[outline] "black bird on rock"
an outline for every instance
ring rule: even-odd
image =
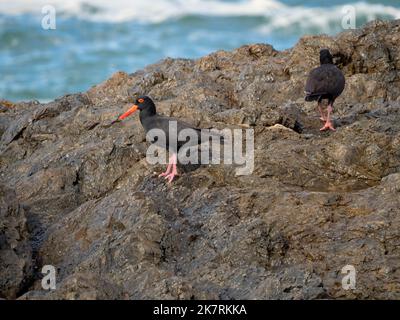
[[[319,130],[324,131],[329,129],[335,131],[334,127],[331,120],[331,116],[333,111],[333,105],[336,98],[343,92],[345,85],[345,78],[341,70],[333,64],[333,58],[328,49],[322,49],[320,52],[320,66],[312,70],[309,75],[306,84],[305,92],[306,94],[305,101],[318,101],[318,108],[321,115],[321,120],[325,122],[325,125]],[[322,99],[328,99],[327,115],[325,117],[322,107]]]
[[[201,138],[208,136],[215,136],[219,138],[221,143],[223,143],[223,136],[205,129],[208,132],[202,134],[202,129],[196,128],[187,123],[177,119],[157,114],[155,105],[151,98],[145,96],[141,96],[136,100],[134,105],[127,111],[123,114],[119,116],[118,120],[122,120],[135,112],[135,111],[140,110],[140,121],[146,133],[154,129],[160,130],[165,135],[165,141],[163,141],[158,139],[150,142],[156,145],[167,149],[171,153],[166,171],[159,175],[171,182],[177,174],[177,156],[179,151],[182,146],[188,147],[197,145],[201,143]],[[185,132],[189,133],[192,139],[188,138],[180,142],[177,138],[181,131],[187,129],[189,130]],[[177,139],[175,142],[172,139]],[[172,125],[174,123],[177,125]]]

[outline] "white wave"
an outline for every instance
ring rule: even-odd
[[[318,7],[310,8],[300,7],[292,8],[289,10],[284,9],[271,16],[267,24],[257,29],[258,32],[268,34],[279,29],[296,27],[304,32],[313,28],[317,28],[321,32],[331,33],[332,29],[332,25],[336,25],[338,30],[341,26],[342,20],[349,11],[343,11],[345,5],[329,7],[327,8]],[[390,6],[386,6],[379,4],[368,4],[364,2],[357,2],[350,5],[354,8],[356,19],[362,18],[368,21],[371,21],[383,16],[393,19],[400,19],[400,9]]]
[[[40,14],[43,6],[48,5],[54,6],[57,12],[65,13],[85,19],[98,21],[119,22],[134,20],[149,22],[161,22],[171,18],[192,15],[233,16],[247,16],[262,15],[262,13],[285,7],[276,0],[243,0],[239,2],[229,2],[217,0],[107,0],[33,0],[29,1],[23,0],[0,0],[0,13],[9,14],[16,14],[27,13]]]
[[[287,6],[276,0],[244,0],[232,2],[217,0],[67,0],[0,0],[0,14],[16,15],[26,13],[41,15],[42,6],[53,5],[58,13],[65,14],[93,21],[110,22],[121,22],[134,20],[143,22],[154,23],[162,22],[170,19],[193,15],[218,16],[255,16],[266,17],[269,21],[267,25],[257,31],[268,33],[278,28],[282,28],[296,24],[302,27],[316,26],[324,30],[329,29],[329,23],[340,19],[343,15],[342,10],[343,6],[334,6],[327,8],[317,7]],[[378,4],[368,4],[364,2],[353,2],[352,4],[356,11],[357,16],[362,15],[370,20],[383,15],[396,19],[400,19],[400,8]]]

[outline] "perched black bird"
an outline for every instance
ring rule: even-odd
[[[171,117],[164,116],[157,114],[155,105],[151,98],[144,96],[140,96],[132,107],[118,118],[121,121],[136,111],[140,109],[140,121],[146,133],[153,129],[161,130],[164,133],[165,141],[157,139],[150,142],[160,147],[164,147],[172,153],[169,159],[167,170],[159,175],[164,177],[171,182],[177,174],[177,155],[180,148],[184,145],[187,147],[193,146],[201,143],[201,129],[194,127],[187,123]],[[187,129],[192,139],[188,138],[186,140],[180,141],[177,137],[181,131]],[[223,138],[224,137],[212,132],[208,132],[209,136],[217,136],[222,139],[223,144]],[[175,138],[175,142],[171,140]]]
[[[320,66],[312,70],[309,75],[306,83],[305,92],[306,94],[305,101],[318,101],[318,108],[321,115],[321,120],[325,122],[325,125],[319,130],[323,131],[329,129],[334,131],[335,129],[331,121],[331,115],[333,111],[333,105],[336,98],[343,92],[345,85],[345,78],[341,70],[333,64],[333,58],[328,49],[322,49],[320,52]],[[325,118],[322,108],[321,103],[324,98],[328,100],[327,114]]]

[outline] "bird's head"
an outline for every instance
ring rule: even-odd
[[[134,113],[135,111],[140,110],[141,112],[144,111],[150,115],[154,115],[156,114],[156,110],[155,105],[151,98],[147,96],[139,96],[135,101],[134,105],[124,113],[117,119],[122,120]]]
[[[320,61],[321,65],[324,64],[333,64],[333,58],[329,50],[327,49],[323,49],[321,50],[320,51]]]

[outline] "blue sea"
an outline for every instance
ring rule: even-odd
[[[0,98],[15,101],[35,99],[46,102],[64,94],[84,91],[107,78],[119,69],[129,73],[167,57],[197,58],[220,49],[228,50],[250,43],[268,43],[281,50],[292,47],[302,35],[326,33],[332,35],[343,31],[342,21],[346,4],[354,7],[357,27],[373,19],[400,19],[400,1],[355,1],[333,0],[328,1],[270,0],[71,0],[0,0]],[[49,4],[55,11],[55,29],[43,29],[42,22],[50,12],[42,9]]]

